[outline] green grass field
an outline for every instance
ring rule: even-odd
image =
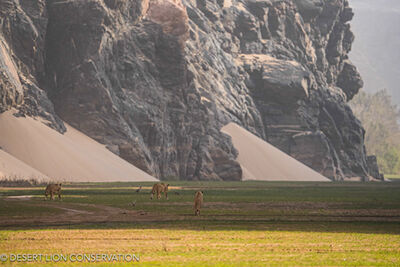
[[[388,179],[392,180],[393,178],[393,180],[400,179],[400,174],[385,174],[385,178]]]
[[[170,182],[169,200],[150,200],[150,183],[79,183],[63,185],[63,200],[44,201],[43,187],[10,188],[0,188],[0,255],[21,254],[120,254],[133,253],[140,257],[139,266],[400,266],[400,182],[395,181],[386,183],[373,182],[369,183],[350,182],[334,183],[297,182]],[[193,195],[198,190],[203,190],[205,203],[200,216],[193,216]],[[140,193],[134,192],[139,185],[144,186]],[[119,266],[132,265],[128,262],[115,263]],[[109,262],[97,262],[99,266],[108,266]],[[43,261],[33,265],[51,264]],[[68,261],[60,265],[74,265]],[[51,263],[58,266],[61,262]],[[9,265],[9,260],[2,263]]]

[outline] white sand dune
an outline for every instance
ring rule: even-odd
[[[104,146],[78,131],[72,127],[67,125],[67,132],[63,135],[45,125],[41,122],[29,117],[23,118],[18,118],[12,115],[14,111],[8,111],[0,114],[0,145],[6,152],[40,172],[55,180],[61,180],[81,182],[89,181],[93,182],[118,181],[156,181],[157,179],[137,168],[108,150]]]
[[[47,176],[43,174],[21,161],[11,155],[0,149],[0,179],[4,177],[5,178],[26,178],[30,179],[31,178],[41,180],[50,180]]]
[[[221,131],[231,136],[234,147],[238,150],[239,154],[237,160],[241,165],[243,172],[243,180],[254,180],[277,181],[330,181],[330,180],[275,147],[236,124],[234,123],[229,123],[221,129]]]

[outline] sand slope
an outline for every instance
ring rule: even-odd
[[[5,151],[26,164],[46,175],[52,179],[83,182],[84,181],[154,181],[158,180],[144,172],[117,156],[108,150],[102,145],[78,131],[72,127],[67,125],[67,132],[63,135],[43,124],[43,123],[28,117],[24,118],[18,118],[12,115],[12,110],[4,113],[0,114],[0,145]]]
[[[0,180],[2,177],[9,178],[21,178],[28,179],[32,178],[40,180],[48,180],[49,178],[45,175],[34,169],[28,165],[2,150],[0,148]]]
[[[233,144],[239,153],[237,160],[241,165],[243,170],[243,180],[255,180],[278,181],[330,181],[330,180],[283,152],[273,146],[260,138],[256,136],[234,123],[229,123],[220,130],[230,136],[231,136]]]

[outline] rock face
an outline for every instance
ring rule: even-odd
[[[45,0],[30,1],[26,0],[17,1],[9,0],[0,0],[0,113],[13,107],[18,107],[20,111],[18,115],[40,116],[47,121],[49,126],[61,132],[65,132],[65,127],[63,123],[55,113],[52,104],[43,88],[40,84],[44,77],[45,51],[45,39],[47,24],[47,18]]]
[[[193,180],[240,180],[242,175],[241,167],[235,160],[237,153],[228,137],[220,132],[221,127],[233,121],[332,179],[338,180],[353,176],[367,177],[369,173],[364,145],[364,130],[346,103],[362,87],[362,81],[356,69],[346,58],[354,38],[348,23],[353,14],[346,0],[196,0],[89,0],[83,1],[45,0],[0,0],[1,16],[0,66],[1,70],[0,111],[18,106],[21,114],[45,117],[51,126],[61,132],[65,129],[58,116],[76,128],[107,146],[110,150],[147,172],[162,179],[178,178]]]
[[[383,174],[379,172],[379,169],[376,156],[368,156],[367,159],[367,164],[370,175],[375,178],[383,181],[384,180],[384,176]]]

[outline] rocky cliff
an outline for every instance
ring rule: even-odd
[[[347,177],[368,177],[363,128],[346,103],[363,87],[360,76],[347,57],[354,38],[348,23],[354,16],[347,0],[182,0],[36,0],[0,0],[0,76],[0,112],[16,106],[20,111],[18,115],[39,116],[45,118],[50,126],[61,132],[66,131],[60,118],[108,147],[112,151],[145,171],[162,179],[241,180],[242,171],[235,159],[237,154],[229,138],[218,130],[232,120],[328,177],[337,180]]]

